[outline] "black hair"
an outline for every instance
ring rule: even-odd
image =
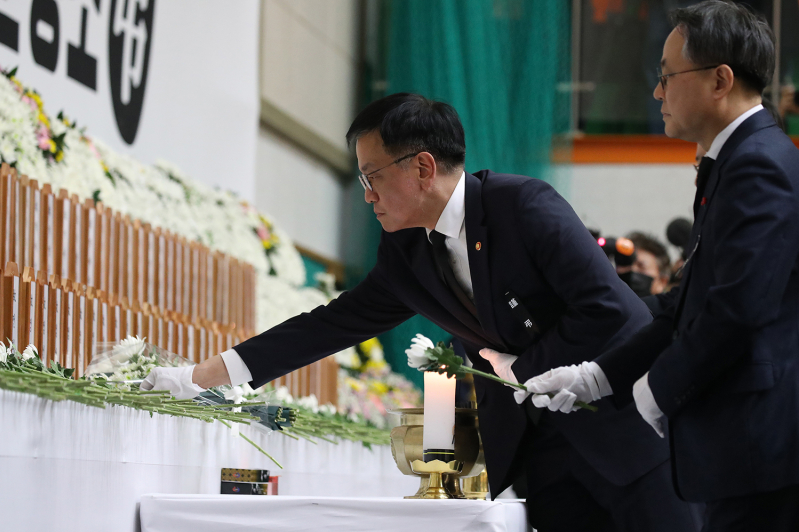
[[[762,93],[773,77],[775,66],[775,42],[773,33],[766,20],[742,5],[720,0],[707,0],[691,6],[674,10],[670,15],[671,22],[685,39],[684,55],[687,59],[700,66],[726,65],[731,68],[736,79],[743,82],[749,89]]]
[[[671,269],[670,259],[666,247],[658,239],[651,235],[640,232],[633,232],[627,236],[633,243],[636,250],[641,250],[651,253],[656,259],[660,276],[669,276]]]
[[[356,116],[346,135],[348,146],[362,136],[373,131],[379,131],[386,150],[390,155],[399,157],[416,152],[429,152],[445,172],[449,173],[463,166],[465,158],[465,137],[463,128],[457,113],[453,107],[445,103],[428,99],[418,94],[406,93],[396,93],[370,103]]]

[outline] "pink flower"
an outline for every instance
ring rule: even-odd
[[[269,240],[269,234],[266,229],[262,226],[258,227],[256,231],[259,238],[263,241]]]
[[[38,147],[43,150],[50,150],[50,139],[47,133],[41,134],[41,129],[37,133]]]

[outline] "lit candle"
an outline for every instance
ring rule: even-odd
[[[440,453],[440,451],[454,451],[455,392],[456,378],[447,378],[446,374],[440,374],[433,372],[424,372],[424,413],[423,446],[426,462],[435,459],[449,458],[442,461],[449,461],[454,460],[454,453]]]

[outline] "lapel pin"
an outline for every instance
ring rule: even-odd
[[[477,242],[475,245],[475,248],[478,252],[481,248],[481,242]]]
[[[707,203],[707,198],[705,197],[704,196],[701,200],[700,205],[703,206]]]

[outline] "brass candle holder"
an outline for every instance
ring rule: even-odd
[[[391,446],[392,454],[398,467],[403,474],[420,476],[420,488],[414,495],[404,497],[408,499],[485,499],[486,492],[469,490],[466,495],[461,488],[460,479],[480,476],[486,466],[479,434],[477,413],[476,409],[457,408],[455,414],[454,441],[454,460],[447,462],[440,460],[424,462],[423,436],[424,416],[424,408],[408,408],[390,411],[400,416],[400,425],[391,430]],[[485,485],[478,482],[477,486]]]

